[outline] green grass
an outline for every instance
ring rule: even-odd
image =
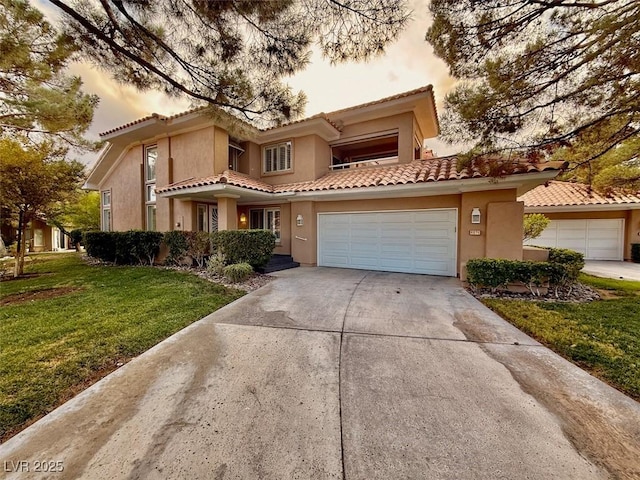
[[[97,379],[115,369],[117,364],[138,355],[184,327],[240,297],[243,293],[208,282],[188,273],[147,267],[88,266],[76,254],[33,256],[24,273],[40,273],[38,277],[8,281],[0,284],[0,298],[6,298],[12,295],[54,288],[71,287],[79,290],[49,298],[4,305],[0,309],[0,438],[5,438],[51,410]]]
[[[640,399],[640,282],[606,279],[582,275],[580,281],[594,288],[607,291],[608,295],[601,300],[579,304],[555,302],[534,302],[498,299],[487,299],[482,301],[493,310],[520,329],[563,356],[627,394],[636,399]]]

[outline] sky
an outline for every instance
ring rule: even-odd
[[[323,59],[317,50],[313,51],[310,64],[305,70],[285,80],[295,91],[304,90],[308,100],[305,116],[336,110],[372,101],[431,84],[434,90],[438,110],[442,112],[444,95],[455,85],[455,80],[449,76],[446,64],[434,55],[431,46],[423,39],[430,23],[427,0],[409,0],[413,12],[411,21],[396,42],[388,46],[385,54],[367,62],[349,63],[333,66]],[[169,98],[160,92],[140,92],[132,87],[119,84],[106,73],[87,63],[77,63],[70,66],[70,73],[81,77],[84,84],[83,90],[88,93],[97,94],[101,99],[87,136],[97,141],[100,133],[154,113],[170,115],[189,109],[189,101]],[[448,145],[436,139],[428,139],[426,145],[440,155],[456,153],[460,147]],[[56,8],[44,0],[33,2],[55,21]],[[96,153],[81,158],[85,163],[92,164],[97,158]]]

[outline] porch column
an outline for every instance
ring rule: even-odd
[[[218,230],[238,230],[237,204],[237,199],[241,197],[234,195],[223,194],[225,195],[216,195],[218,207]]]

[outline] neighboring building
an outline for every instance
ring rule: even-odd
[[[531,245],[567,248],[583,253],[586,259],[601,260],[631,260],[631,243],[640,243],[640,195],[617,193],[607,196],[601,195],[591,190],[586,184],[551,181],[545,185],[541,185],[518,198],[525,203],[525,213],[542,213],[552,220],[540,237],[529,241]]]
[[[42,218],[36,218],[30,222],[25,231],[26,239],[27,251],[37,253],[37,252],[62,251],[70,249],[70,239],[59,228],[50,225]],[[11,222],[2,223],[2,238],[6,245],[10,245],[17,241],[17,227]]]
[[[424,139],[437,137],[439,129],[432,88],[428,86],[384,99],[263,130],[256,129],[224,113],[198,109],[169,117],[155,114],[101,134],[107,142],[84,187],[101,191],[102,229],[199,230],[267,228],[277,236],[276,253],[289,254],[301,264],[456,276],[467,259],[478,257],[522,258],[522,227],[523,205],[516,197],[556,176],[563,163],[504,162],[506,170],[500,178],[489,174],[489,165],[480,162],[459,170],[456,158],[422,158]]]

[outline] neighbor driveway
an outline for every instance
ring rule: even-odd
[[[585,267],[581,270],[585,273],[600,277],[638,281],[640,281],[640,264],[630,262],[614,261],[585,260]]]
[[[279,273],[278,279],[189,327],[134,360],[1,446],[0,455],[7,478],[202,479],[453,479],[522,478],[534,479],[636,478],[640,475],[640,405],[570,364],[493,314],[461,288],[457,279],[337,269],[301,268]],[[35,461],[63,462],[64,472],[48,475],[34,472]],[[23,464],[31,471],[14,473]]]

